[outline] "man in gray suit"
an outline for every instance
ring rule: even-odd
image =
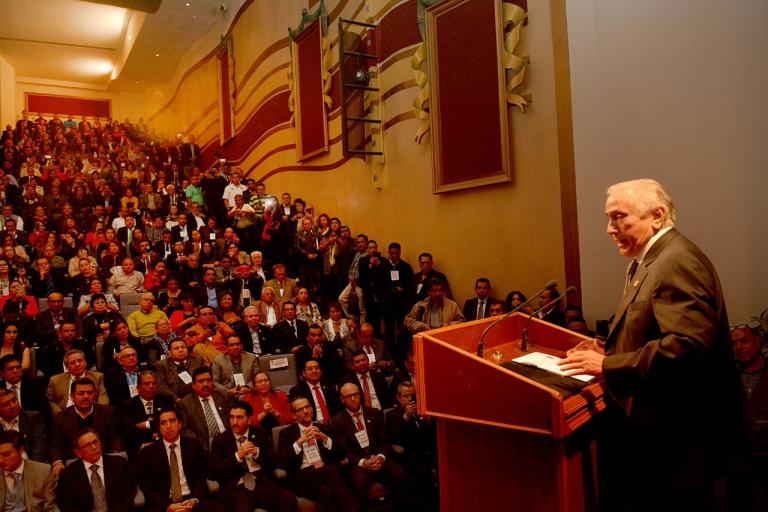
[[[44,420],[38,411],[22,411],[16,392],[5,388],[0,388],[0,431],[7,431],[11,430],[19,432],[24,438],[25,451],[28,457],[39,462],[47,461],[48,450],[46,429]]]
[[[215,436],[229,428],[229,410],[226,397],[213,389],[213,382],[211,370],[206,367],[200,367],[193,373],[192,392],[179,400],[179,410],[184,428],[183,432],[185,436],[196,438],[207,453],[210,447],[211,441]]]
[[[605,510],[715,510],[716,489],[725,487],[726,481],[746,458],[746,436],[738,377],[733,360],[727,315],[720,283],[713,265],[703,252],[674,228],[675,208],[670,196],[657,181],[646,179],[615,184],[608,189],[605,211],[608,222],[607,230],[622,255],[631,259],[623,295],[606,340],[605,351],[587,350],[574,352],[561,362],[561,368],[573,374],[587,374],[605,378],[607,410],[602,418],[606,424],[597,444],[601,508]]]
[[[55,479],[50,465],[39,462],[23,459],[24,443],[22,435],[15,431],[11,430],[0,433],[0,468],[2,468],[4,477],[0,486],[0,503],[3,510],[25,510],[29,512],[59,512],[55,498]]]
[[[385,342],[380,339],[374,338],[374,327],[369,323],[362,323],[356,339],[351,339],[345,343],[345,364],[348,370],[354,371],[352,364],[352,354],[362,348],[368,357],[371,368],[376,369],[387,374],[391,373],[396,367],[395,363],[386,349]]]
[[[203,365],[203,361],[199,356],[189,353],[185,340],[179,338],[172,341],[169,347],[169,357],[161,361],[156,365],[157,383],[159,392],[171,395],[175,400],[189,394],[192,390],[192,374]]]
[[[99,372],[87,370],[87,360],[83,351],[77,349],[73,349],[66,352],[64,356],[64,364],[67,371],[51,377],[46,392],[52,414],[55,414],[65,409],[72,404],[70,397],[70,392],[71,384],[75,381],[85,377],[90,379],[96,384],[97,402],[104,405],[109,405],[109,400],[104,383],[103,373]]]
[[[238,395],[250,392],[253,381],[254,373],[259,370],[258,357],[253,354],[243,351],[243,345],[238,335],[229,335],[226,340],[227,352],[216,357],[213,362],[212,370],[213,374],[214,388],[219,392],[226,395],[231,399],[236,399]]]

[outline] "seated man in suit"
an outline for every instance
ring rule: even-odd
[[[46,346],[43,352],[43,371],[45,376],[49,378],[66,370],[64,363],[65,354],[69,351],[75,349],[80,350],[85,356],[87,367],[91,367],[95,362],[95,358],[92,349],[84,339],[77,337],[77,325],[75,322],[65,321],[59,325],[58,332],[58,339],[53,343]]]
[[[258,307],[252,305],[245,308],[243,312],[244,323],[235,330],[243,343],[244,351],[252,353],[258,356],[263,355],[270,355],[283,352],[275,343],[273,334],[271,328],[261,323],[260,311]]]
[[[55,342],[59,337],[59,330],[62,324],[66,322],[73,322],[76,326],[76,336],[82,336],[82,327],[76,309],[64,306],[64,297],[62,293],[55,291],[47,295],[48,303],[48,309],[39,314],[35,323],[35,341],[39,346],[44,347]]]
[[[303,379],[289,390],[289,399],[292,401],[299,397],[304,397],[310,400],[313,405],[313,421],[322,424],[329,424],[332,417],[341,410],[341,404],[334,384],[328,383],[322,381],[323,373],[319,361],[313,358],[306,361],[301,369]]]
[[[142,370],[138,374],[137,394],[126,400],[119,408],[119,413],[121,424],[121,431],[129,456],[132,460],[141,448],[159,437],[157,425],[154,420],[157,412],[174,408],[176,404],[172,396],[159,392],[156,373],[151,370]]]
[[[432,329],[464,322],[464,317],[458,305],[452,300],[445,297],[446,291],[444,283],[438,279],[434,278],[428,281],[426,286],[428,297],[416,303],[406,316],[404,322],[406,328],[413,334]]]
[[[385,342],[374,337],[374,327],[369,323],[361,323],[356,339],[355,337],[346,342],[345,347],[345,365],[349,371],[353,371],[352,364],[352,354],[359,349],[362,349],[368,357],[371,367],[387,374],[391,373],[395,368],[395,363],[386,349]]]
[[[282,319],[272,327],[272,331],[275,337],[277,345],[285,352],[292,351],[293,348],[300,346],[307,336],[309,325],[304,321],[296,318],[297,314],[295,303],[289,300],[282,302]]]
[[[122,262],[122,267],[116,267],[112,275],[107,282],[107,286],[108,292],[118,296],[130,293],[139,293],[145,291],[143,286],[144,280],[144,275],[135,268],[135,261],[131,258],[125,258]]]
[[[260,276],[251,274],[249,265],[240,265],[234,271],[227,281],[227,287],[232,293],[234,302],[243,307],[247,307],[253,304],[259,299],[264,282]]]
[[[254,305],[259,308],[262,323],[271,327],[280,321],[281,317],[281,304],[276,298],[276,291],[270,287],[264,286],[261,291],[261,300],[257,301]]]
[[[330,430],[325,426],[313,423],[313,406],[307,398],[298,395],[291,403],[295,423],[281,430],[278,439],[278,455],[281,467],[288,472],[288,485],[296,495],[321,502],[324,510],[337,510],[347,512],[360,510],[360,505],[351,493],[340,474],[337,465],[344,457],[344,453],[334,441]]]
[[[276,292],[276,297],[278,301],[285,302],[289,300],[294,301],[298,291],[298,284],[294,279],[287,277],[286,265],[279,263],[273,266],[273,279],[268,280],[265,285],[273,288]]]
[[[344,378],[342,382],[351,382],[356,384],[363,393],[363,404],[367,407],[373,408],[381,410],[388,408],[390,404],[386,381],[381,373],[370,368],[370,364],[368,356],[363,349],[359,349],[352,354],[352,365],[353,371]]]
[[[463,309],[463,314],[466,320],[470,321],[488,317],[490,316],[490,305],[493,300],[490,296],[491,292],[491,283],[489,279],[482,277],[477,279],[474,287],[476,297],[465,301]]]
[[[347,383],[341,386],[340,395],[345,408],[332,418],[331,425],[335,433],[334,442],[343,448],[349,460],[349,477],[354,492],[361,503],[366,503],[370,489],[375,480],[385,484],[391,493],[395,511],[405,509],[405,489],[406,475],[402,467],[392,458],[391,447],[386,434],[383,414],[379,410],[363,406],[361,402],[361,392],[355,383]]]
[[[111,452],[123,450],[123,444],[119,432],[119,426],[111,408],[107,405],[95,403],[96,385],[91,379],[85,377],[72,383],[71,390],[73,404],[54,416],[50,444],[49,457],[52,462],[52,466],[57,477],[64,467],[64,463],[75,456],[73,449],[79,431],[84,428],[92,428],[97,432],[103,446]]]
[[[178,401],[179,411],[184,427],[185,436],[196,438],[207,453],[212,440],[215,436],[229,428],[228,417],[228,407],[226,395],[221,394],[213,390],[213,378],[210,368],[202,367],[194,371],[192,386],[193,391]]]
[[[172,396],[175,400],[183,397],[192,391],[192,373],[203,365],[202,359],[198,356],[189,354],[186,342],[182,339],[175,339],[170,343],[169,350],[169,357],[157,363],[156,368],[159,390]]]
[[[22,367],[21,360],[16,356],[12,354],[8,354],[0,358],[0,389],[8,389],[16,392],[22,409],[26,411],[35,411],[43,413],[43,417],[48,417],[50,408],[46,399],[44,390],[39,379],[33,379],[24,374]]]
[[[87,370],[87,364],[85,354],[80,350],[74,349],[67,352],[64,357],[64,364],[66,372],[52,376],[48,384],[46,395],[49,402],[52,414],[56,414],[72,404],[72,398],[70,393],[72,383],[82,378],[87,378],[95,383],[97,396],[95,397],[98,403],[103,404],[109,404],[109,397],[105,387],[103,374],[99,372]]]
[[[97,432],[89,427],[78,432],[74,451],[79,460],[70,464],[60,472],[56,490],[57,502],[61,512],[103,511],[116,512],[126,512],[133,509],[136,486],[127,460],[119,456],[102,454],[102,445]]]
[[[117,407],[130,398],[138,394],[138,375],[140,370],[139,357],[138,351],[133,347],[128,345],[116,355],[118,364],[119,365],[108,368],[104,376],[104,380],[107,393],[109,397],[109,405]]]
[[[212,371],[214,384],[214,388],[220,393],[225,395],[232,400],[241,394],[249,392],[254,375],[260,368],[257,356],[243,351],[243,344],[239,336],[231,335],[227,337],[227,352],[214,358]]]
[[[308,330],[306,338],[301,345],[295,347],[291,350],[295,354],[297,365],[297,369],[303,367],[306,361],[313,358],[319,360],[324,375],[328,381],[334,383],[338,382],[345,372],[343,358],[343,347],[340,341],[330,341],[325,338],[323,330],[321,326],[317,324],[311,324]]]
[[[147,512],[187,511],[204,512],[224,512],[224,507],[213,501],[206,499],[207,490],[206,477],[207,456],[197,440],[181,435],[182,425],[175,409],[158,412],[156,416],[159,427],[160,439],[141,449],[136,462],[136,475],[139,486],[145,496]]]
[[[48,453],[46,428],[44,420],[40,413],[23,411],[15,392],[6,388],[0,388],[0,431],[16,431],[24,436],[25,443],[25,450],[29,458],[41,462],[46,462]]]
[[[24,437],[18,432],[11,430],[0,433],[0,467],[5,475],[0,486],[0,502],[4,511],[28,511],[57,512],[55,493],[56,480],[50,466],[44,463],[24,458]]]
[[[220,499],[228,509],[237,512],[251,512],[257,507],[265,510],[279,512],[292,512],[297,510],[297,502],[294,495],[284,490],[273,481],[271,475],[277,464],[270,433],[260,427],[251,424],[253,409],[247,402],[237,401],[231,406],[229,417],[230,429],[217,435],[212,444],[209,468],[209,476],[220,483],[221,488]]]
[[[386,432],[392,443],[403,447],[403,453],[395,458],[401,463],[413,485],[415,492],[421,495],[422,499],[436,504],[437,495],[432,476],[437,469],[437,438],[435,425],[431,418],[418,415],[416,408],[415,387],[411,382],[406,381],[399,383],[396,396],[397,405],[385,413]]]

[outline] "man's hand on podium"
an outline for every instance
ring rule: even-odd
[[[561,370],[565,371],[567,376],[587,374],[597,377],[602,377],[602,364],[605,357],[603,349],[596,340],[588,340],[581,343],[567,352],[567,357],[563,359],[558,363]]]

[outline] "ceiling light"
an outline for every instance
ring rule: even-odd
[[[155,56],[158,57],[161,55],[158,53],[156,53]]]
[[[191,5],[189,4],[191,3],[187,2],[184,4],[188,7]]]
[[[83,59],[72,60],[72,67],[81,73],[92,76],[102,76],[113,71],[114,67],[112,62],[109,60],[103,59],[83,58]]]

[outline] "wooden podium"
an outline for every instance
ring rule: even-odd
[[[543,511],[576,512],[594,509],[595,491],[594,439],[590,419],[605,408],[602,385],[598,382],[587,385],[577,393],[565,398],[562,393],[499,365],[524,354],[518,347],[528,315],[515,313],[489,331],[485,339],[484,359],[477,356],[477,342],[482,332],[495,317],[425,332],[413,336],[416,367],[417,400],[419,413],[437,418],[441,511]],[[542,352],[562,357],[565,351],[588,338],[533,318],[528,325],[530,352]]]

